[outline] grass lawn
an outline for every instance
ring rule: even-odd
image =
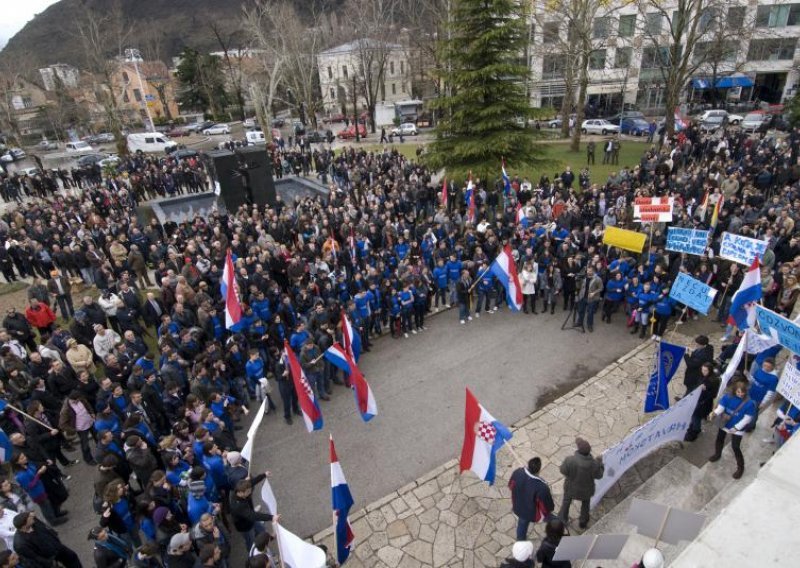
[[[542,143],[549,164],[543,167],[521,170],[515,169],[510,163],[507,169],[508,173],[511,177],[516,175],[527,177],[533,183],[537,183],[542,174],[547,174],[552,181],[554,174],[562,172],[568,164],[577,176],[580,171],[586,164],[585,142],[582,142],[580,151],[576,153],[570,152],[570,145],[568,141]],[[599,137],[595,140],[596,144],[595,155],[595,165],[589,167],[591,179],[593,183],[603,184],[611,173],[625,166],[632,167],[639,163],[641,156],[651,146],[643,141],[624,139],[621,143],[619,166],[602,165],[602,153],[603,141]],[[416,160],[416,149],[418,145],[413,143],[387,145],[371,144],[358,145],[361,150],[380,152],[386,147],[396,149],[409,159]],[[500,172],[498,163],[498,177]]]

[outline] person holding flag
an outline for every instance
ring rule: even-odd
[[[472,179],[472,174],[470,171],[467,186],[465,192],[465,198],[467,209],[466,222],[473,224],[476,222],[475,188]]]
[[[225,321],[226,329],[231,330],[235,328],[240,322],[242,318],[242,309],[240,301],[240,295],[233,263],[231,250],[229,248],[226,255],[222,278],[220,281],[220,287],[221,295],[225,304]]]
[[[754,326],[756,317],[755,306],[762,298],[762,290],[760,268],[758,257],[755,257],[747,272],[742,279],[741,284],[739,288],[732,297],[727,320],[728,325],[735,326],[742,331]]]
[[[371,388],[364,378],[356,363],[343,347],[339,343],[335,343],[325,351],[324,356],[331,364],[340,369],[349,376],[349,383],[354,392],[357,407],[364,421],[366,422],[372,419],[378,412],[374,396]]]
[[[322,429],[323,424],[323,418],[320,408],[313,390],[306,377],[294,352],[286,340],[284,346],[284,356],[288,363],[288,367],[290,371],[298,398],[302,416],[308,432]]]
[[[460,460],[460,472],[469,470],[475,473],[480,479],[493,485],[496,473],[496,452],[508,441],[512,438],[512,433],[506,426],[494,418],[478,401],[468,387],[466,393],[465,424],[464,437]]]
[[[490,270],[502,285],[506,291],[507,302],[511,310],[516,312],[521,310],[523,303],[523,296],[522,289],[510,245],[507,242],[492,264]]]

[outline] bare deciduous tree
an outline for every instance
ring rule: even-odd
[[[222,61],[226,71],[228,87],[233,96],[239,120],[245,120],[244,79],[243,65],[242,60],[244,56],[243,45],[243,36],[237,25],[232,31],[218,22],[210,22],[209,26],[223,54]]]

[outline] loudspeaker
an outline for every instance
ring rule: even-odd
[[[267,205],[272,207],[276,202],[276,192],[273,178],[271,161],[265,147],[256,145],[237,149],[233,152],[228,150],[215,150],[207,153],[209,159],[207,163],[209,167],[212,178],[220,184],[220,195],[228,211],[233,213],[243,204],[251,202],[261,206]]]

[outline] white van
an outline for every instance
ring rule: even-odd
[[[169,139],[166,135],[156,132],[149,133],[135,133],[127,135],[127,143],[129,151],[132,153],[140,152],[145,153],[168,153],[177,149],[177,143]]]
[[[263,131],[259,130],[252,130],[245,133],[248,144],[265,144],[267,143],[265,135]]]
[[[72,153],[91,153],[95,151],[87,142],[83,141],[75,141],[73,142],[67,142],[65,146],[65,151]]]

